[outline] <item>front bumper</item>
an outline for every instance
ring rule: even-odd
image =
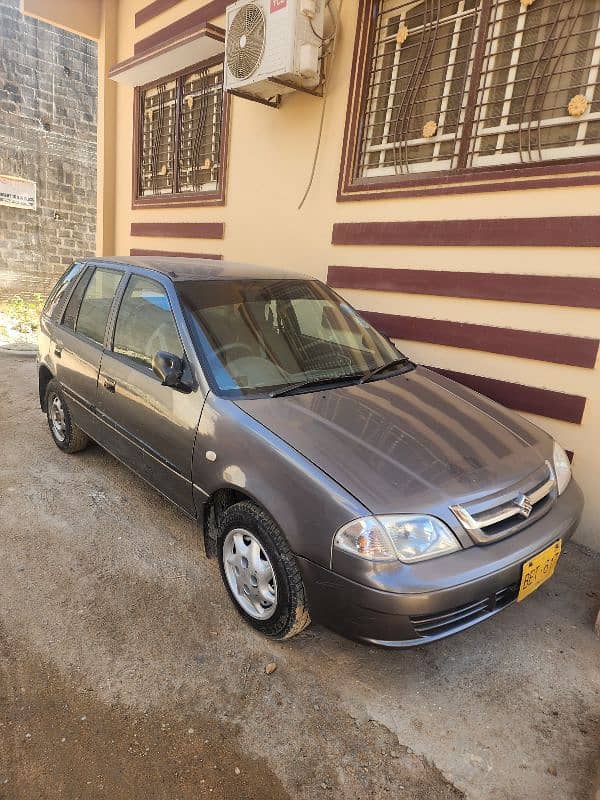
[[[494,615],[512,603],[517,597],[523,563],[559,538],[565,542],[570,539],[579,522],[583,506],[583,496],[575,481],[571,480],[569,487],[545,516],[524,530],[496,544],[478,546],[411,567],[405,587],[401,583],[402,565],[389,572],[387,591],[385,573],[378,572],[374,586],[367,586],[299,556],[298,560],[304,579],[312,618],[347,637],[370,644],[395,648],[422,645],[462,631]],[[437,564],[435,580],[428,578]],[[477,569],[473,562],[474,558],[480,560]],[[512,549],[513,557],[508,556],[507,547]],[[460,569],[462,554],[465,568]]]

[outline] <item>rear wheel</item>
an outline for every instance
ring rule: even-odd
[[[49,428],[55,443],[62,451],[71,454],[82,450],[89,444],[89,439],[83,431],[73,424],[69,408],[56,380],[52,379],[48,384],[46,390],[45,403]]]
[[[219,526],[219,561],[223,581],[238,611],[248,624],[268,637],[281,640],[295,636],[310,624],[304,586],[295,558],[281,532],[274,522],[265,512],[250,501],[243,501],[228,508],[222,515]]]

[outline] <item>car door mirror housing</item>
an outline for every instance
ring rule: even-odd
[[[155,374],[160,380],[162,385],[172,387],[177,387],[180,383],[182,378],[184,366],[181,358],[171,353],[163,351],[159,351],[154,355],[152,363],[152,369]]]

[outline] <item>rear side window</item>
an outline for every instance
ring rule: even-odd
[[[54,322],[58,322],[60,319],[64,303],[76,279],[81,273],[84,267],[84,263],[74,263],[63,275],[59,280],[49,296],[44,306],[43,313],[51,318]]]
[[[75,331],[86,336],[101,345],[104,340],[106,325],[115,293],[122,276],[121,272],[108,269],[96,268],[85,290],[75,325]]]
[[[125,356],[146,367],[151,368],[153,359],[158,351],[165,351],[183,358],[183,350],[166,291],[160,283],[150,279],[133,275],[130,279],[123,297],[116,322],[113,346],[114,352]]]
[[[74,330],[82,298],[94,270],[89,266],[78,281],[67,303],[63,317],[62,324],[69,329]]]

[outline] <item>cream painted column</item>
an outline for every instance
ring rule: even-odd
[[[98,84],[97,133],[97,210],[96,255],[114,255],[115,243],[115,189],[116,165],[117,84],[108,78],[108,72],[117,60],[118,33],[117,22],[117,0],[104,0],[101,11],[100,32],[98,43]]]

